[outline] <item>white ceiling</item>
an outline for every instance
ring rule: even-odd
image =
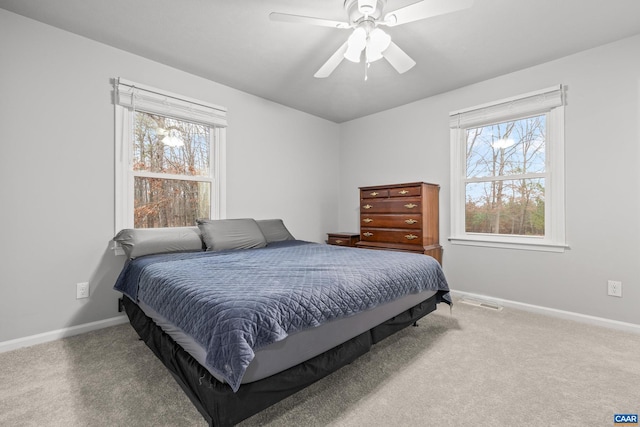
[[[272,11],[346,21],[347,17],[341,0],[0,0],[0,7],[25,16],[183,70],[231,87],[340,123],[564,56],[640,33],[640,0],[476,0],[470,9],[390,28],[388,32],[394,41],[418,63],[405,74],[400,75],[383,59],[372,64],[365,83],[363,65],[344,60],[328,79],[316,79],[312,75],[346,39],[351,31],[331,28],[270,21],[268,14]],[[414,2],[416,0],[388,0],[385,10],[390,11]]]

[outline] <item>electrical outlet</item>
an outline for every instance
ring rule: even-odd
[[[622,281],[608,280],[608,295],[611,296],[622,297]]]
[[[81,283],[77,283],[77,288],[76,299],[88,298],[89,296],[89,283],[87,282],[83,282]]]

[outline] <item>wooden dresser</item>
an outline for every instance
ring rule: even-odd
[[[365,187],[360,187],[360,241],[355,245],[360,248],[397,250],[422,253],[433,257],[442,264],[442,248],[439,243],[439,185],[420,182],[412,183]]]

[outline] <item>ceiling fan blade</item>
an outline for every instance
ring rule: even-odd
[[[345,42],[325,63],[314,75],[314,77],[319,78],[325,78],[329,76],[337,67],[341,63],[344,58],[344,54],[346,51],[348,46],[348,42]]]
[[[323,26],[327,27],[343,29],[347,29],[351,27],[349,23],[345,22],[336,21],[319,18],[296,15],[275,12],[271,12],[269,16],[272,21],[307,24],[318,26]]]
[[[397,72],[401,74],[407,71],[413,67],[416,63],[413,59],[406,54],[402,49],[398,47],[395,43],[391,42],[388,48],[382,53],[384,58],[395,68]]]
[[[388,13],[384,17],[379,23],[391,26],[395,26],[457,11],[469,8],[473,5],[474,0],[422,0]]]

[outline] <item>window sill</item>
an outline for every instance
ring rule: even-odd
[[[477,236],[449,237],[448,239],[452,244],[459,245],[487,247],[507,249],[524,250],[563,253],[566,249],[570,249],[567,244],[552,243],[536,238],[510,238],[479,235]]]

